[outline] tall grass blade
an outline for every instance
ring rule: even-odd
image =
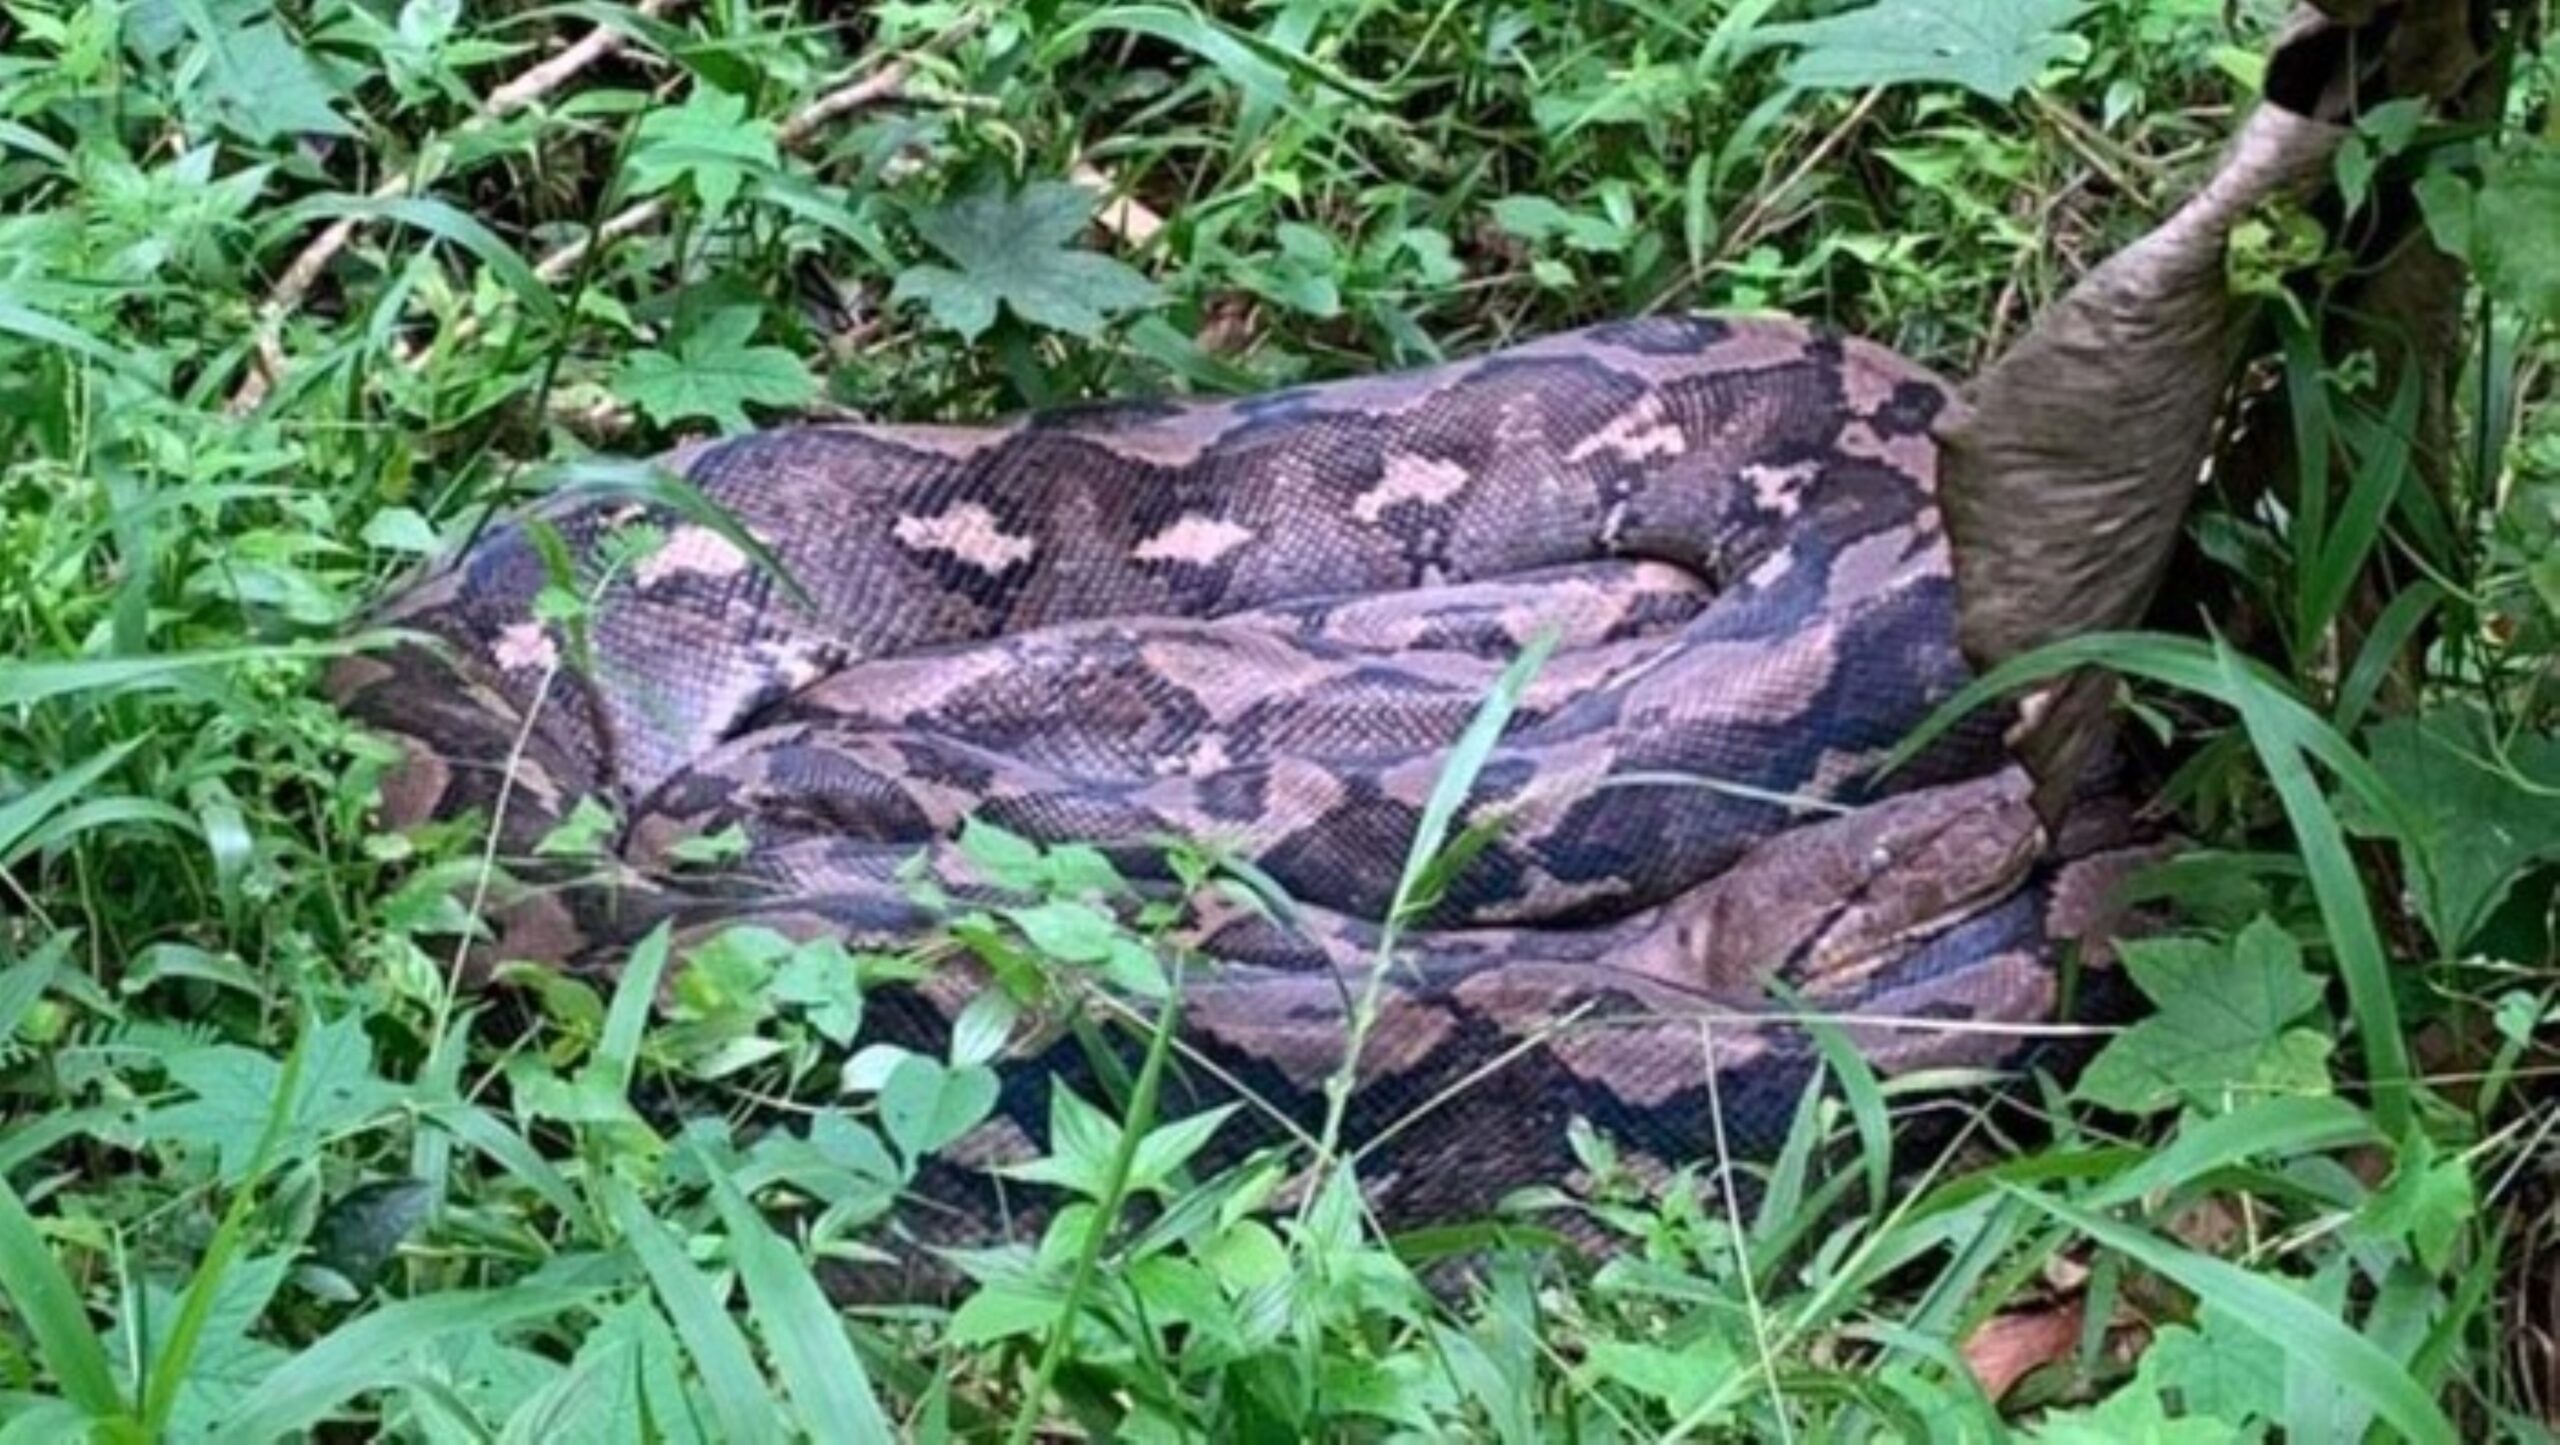
[[[718,1295],[667,1228],[618,1180],[605,1184],[606,1209],[648,1277],[662,1307],[690,1355],[704,1387],[717,1437],[741,1445],[762,1445],[788,1436],[750,1346]]]
[[[2422,1445],[2453,1445],[2459,1437],[2438,1405],[2398,1362],[2310,1299],[2269,1278],[2045,1195],[2004,1183],[2002,1190],[2097,1242],[2178,1283],[2217,1310],[2281,1347],[2290,1359],[2366,1401],[2408,1439]]]
[[[278,1437],[309,1430],[352,1396],[399,1382],[416,1351],[431,1342],[455,1334],[491,1335],[521,1321],[557,1316],[584,1306],[597,1291],[555,1286],[522,1286],[491,1290],[462,1290],[402,1300],[342,1325],[303,1349],[242,1397],[213,1439],[245,1445],[265,1445]]]
[[[94,1419],[104,1421],[121,1415],[125,1407],[103,1347],[72,1284],[44,1240],[38,1225],[15,1190],[0,1178],[0,1287],[67,1398]]]
[[[2225,685],[2291,824],[2349,994],[2382,1132],[2395,1139],[2402,1138],[2410,1118],[2411,1070],[2386,957],[2362,882],[2335,816],[2304,759],[2302,721],[2270,703],[2268,690],[2241,667],[2237,654],[2217,640],[2216,649]],[[2312,719],[2309,727],[2333,738],[2326,725]]]
[[[131,753],[139,741],[127,741],[97,755],[0,806],[0,856],[9,855],[14,846]]]
[[[801,1257],[779,1237],[712,1161],[703,1160],[714,1200],[728,1231],[730,1248],[760,1337],[811,1437],[855,1445],[884,1445],[894,1437],[864,1369],[846,1335],[845,1327]]]

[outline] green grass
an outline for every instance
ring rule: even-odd
[[[979,1258],[957,1309],[835,1309],[817,1281],[862,1251],[900,1186],[992,1098],[993,1004],[942,1059],[864,1050],[850,979],[888,964],[743,936],[660,1017],[652,948],[612,988],[542,980],[524,1030],[453,985],[456,909],[484,843],[460,827],[392,840],[368,821],[385,754],[315,696],[316,672],[399,573],[545,487],[646,485],[603,459],[814,407],[890,419],[980,419],[1028,405],[1370,372],[1647,308],[1779,308],[1830,321],[1963,376],[2181,192],[2249,101],[2273,5],[2177,0],[1958,4],[2029,22],[2011,43],[1890,85],[1816,64],[1831,3],[1749,0],[1282,0],[1282,4],[460,5],[16,0],[0,11],[0,1260],[0,1441],[386,1435],[430,1440],[913,1438],[1911,1439],[2547,1438],[2559,1398],[2551,1021],[2560,1005],[2560,410],[2548,405],[2560,268],[2548,53],[2516,56],[2507,113],[2487,134],[2369,122],[2352,163],[2426,195],[2429,236],[2478,263],[2445,456],[2425,451],[2416,394],[2326,346],[2317,286],[2267,374],[2289,394],[2301,475],[2221,487],[2193,526],[2221,603],[2015,663],[1984,694],[2094,660],[2121,676],[2198,853],[2160,881],[2182,924],[2133,970],[2161,1007],[2072,1088],[2047,1080],[2032,1141],[1982,1115],[1917,1179],[1877,1188],[1913,1097],[1834,1041],[1787,1148],[1742,1191],[1705,1159],[1690,1190],[1656,1198],[1588,1138],[1589,1217],[1627,1246],[1597,1273],[1557,1269],[1528,1214],[1387,1242],[1365,1223],[1352,1158],[1283,1210],[1270,1172],[1187,1178],[1197,1132],[1152,1116],[1164,1035],[1113,1100],[1060,1100],[1047,1172],[1081,1195],[1034,1256]],[[984,924],[983,948],[1079,938],[1059,974],[1181,966],[1064,899]],[[1996,1400],[1963,1356],[1988,1321],[2081,1318]],[[1092,876],[1093,859],[978,834],[970,845],[1033,886]],[[1454,1299],[1420,1283],[1430,1257],[1521,1240]],[[534,98],[507,87],[594,36],[619,46]],[[673,1083],[722,1106],[676,1130],[631,1102]],[[1420,839],[1400,897],[1428,897],[1455,838]],[[2234,274],[2311,258],[2270,224]]]

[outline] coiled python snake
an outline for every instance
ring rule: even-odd
[[[1960,404],[1946,383],[1878,347],[1780,319],[1658,318],[1595,327],[1448,366],[1212,404],[1093,407],[991,427],[799,426],[686,448],[670,464],[770,550],[809,606],[716,526],[660,511],[655,550],[617,551],[607,535],[645,512],[627,496],[556,503],[542,515],[572,558],[619,558],[585,636],[544,620],[545,533],[511,524],[396,599],[383,619],[436,640],[344,663],[334,692],[406,751],[385,792],[389,823],[500,812],[499,847],[520,858],[590,796],[616,816],[622,883],[538,890],[506,907],[497,955],[609,967],[662,920],[691,937],[740,920],[877,947],[915,942],[935,926],[900,870],[925,854],[946,886],[972,887],[953,835],[972,817],[1044,844],[1092,843],[1141,885],[1167,883],[1164,839],[1193,839],[1249,861],[1296,905],[1281,916],[1206,894],[1179,930],[1206,960],[1184,989],[1172,1113],[1248,1093],[1207,1163],[1318,1121],[1418,818],[1454,742],[1507,665],[1536,638],[1552,643],[1459,818],[1501,826],[1400,937],[1347,1115],[1372,1205],[1391,1223],[1481,1212],[1513,1187],[1574,1177],[1565,1124],[1578,1115],[1654,1169],[1707,1155],[1712,1097],[1736,1151],[1769,1147],[1794,1109],[1813,1057],[1789,1010],[1831,1014],[1882,1073],[2017,1063],[2056,1010],[2064,955],[2108,925],[2102,896],[2138,849],[2103,796],[2049,833],[1989,713],[1882,780],[1878,759],[1966,679],[1937,504],[1938,427]],[[1084,1077],[1075,1040],[1050,1037],[1007,1065],[999,1111],[928,1186],[967,1197],[976,1163],[1023,1154],[1046,1130],[1048,1079]],[[960,968],[875,997],[866,1028],[932,1048],[974,980]],[[748,846],[710,876],[676,866],[680,843],[739,828]]]

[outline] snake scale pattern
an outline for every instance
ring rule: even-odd
[[[1390,1224],[1477,1214],[1517,1187],[1578,1179],[1565,1124],[1579,1115],[1654,1175],[1709,1155],[1712,1099],[1730,1150],[1768,1149],[1784,1131],[1815,1057],[1789,1009],[1830,1014],[1881,1073],[2017,1065],[2059,1008],[2066,955],[2104,963],[2110,889],[2145,845],[2107,793],[2047,829],[1989,711],[1886,778],[1877,761],[1967,677],[1936,494],[1940,425],[1963,404],[1948,384],[1880,347],[1780,318],[1688,317],[1616,322],[1433,368],[1214,403],[1110,404],[985,427],[797,426],[686,447],[667,462],[765,547],[802,594],[713,525],[618,495],[565,498],[504,526],[394,599],[380,619],[429,639],[341,664],[333,693],[405,752],[384,793],[389,824],[496,815],[499,850],[520,859],[585,797],[611,808],[619,882],[538,888],[506,903],[491,955],[608,969],[662,921],[686,941],[739,921],[884,948],[930,938],[938,919],[912,886],[915,862],[961,898],[991,896],[952,840],[971,817],[1043,844],[1091,843],[1141,887],[1169,886],[1165,840],[1186,838],[1252,864],[1292,905],[1274,912],[1208,891],[1180,927],[1203,961],[1186,979],[1167,1113],[1246,1098],[1202,1163],[1316,1129],[1424,805],[1459,735],[1524,647],[1551,643],[1458,819],[1499,825],[1398,939],[1347,1116],[1371,1205]],[[980,1239],[992,1226],[984,1165],[1036,1150],[1053,1079],[1093,1092],[1084,1047],[1055,1027],[1015,1041],[996,1115],[928,1174],[929,1238]],[[865,1029],[935,1048],[977,977],[957,964],[874,996]],[[539,619],[556,542],[606,584],[585,636]],[[680,866],[681,843],[740,830],[748,846],[716,868]],[[624,557],[608,534],[645,516],[659,545]]]

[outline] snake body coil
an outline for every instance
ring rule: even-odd
[[[609,963],[664,920],[693,935],[742,920],[874,946],[913,942],[934,927],[899,871],[922,853],[953,888],[973,883],[951,840],[969,817],[1046,844],[1091,843],[1140,884],[1165,884],[1164,839],[1192,839],[1252,863],[1296,905],[1278,917],[1208,894],[1183,926],[1205,960],[1186,981],[1168,1113],[1250,1096],[1206,1161],[1317,1123],[1422,810],[1457,738],[1509,662],[1539,637],[1553,641],[1458,818],[1500,825],[1400,936],[1347,1118],[1373,1204],[1392,1222],[1480,1211],[1510,1188],[1574,1177],[1564,1124],[1583,1116],[1649,1169],[1701,1158],[1715,1100],[1734,1148],[1764,1148],[1785,1128],[1813,1054],[1771,1001],[1832,1015],[1881,1072],[2015,1063],[2024,1033],[2054,1017],[2063,952],[2101,927],[2100,886],[2124,836],[2112,813],[2047,834],[1988,714],[1886,780],[1878,759],[1967,678],[1934,486],[1950,387],[1882,349],[1780,320],[1690,318],[1615,323],[1439,368],[1213,404],[1097,407],[980,429],[880,426],[788,428],[690,448],[672,464],[770,551],[810,605],[712,525],[652,511],[663,544],[614,569],[584,634],[541,621],[542,533],[511,524],[397,599],[384,620],[442,639],[347,663],[334,686],[352,712],[403,742],[408,758],[385,791],[391,822],[494,811],[502,850],[524,856],[587,796],[612,807],[624,885],[541,891],[506,908],[501,956]],[[1047,1080],[1085,1077],[1070,1039],[1025,1046],[993,1120],[957,1152],[964,1164],[1026,1153],[1047,1115]],[[970,989],[959,971],[875,997],[867,1027],[930,1044]],[[637,503],[592,497],[547,508],[543,522],[594,575]],[[675,864],[682,843],[740,829],[747,847],[710,877]],[[932,1176],[980,1224],[968,1169]]]

